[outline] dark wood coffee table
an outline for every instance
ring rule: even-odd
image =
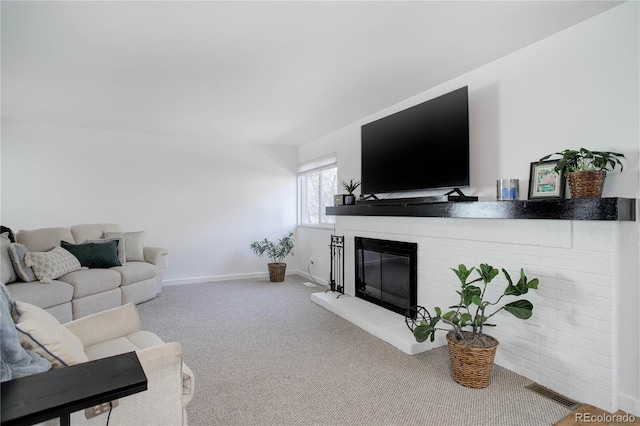
[[[61,426],[70,425],[70,413],[147,390],[147,379],[135,352],[123,354],[75,365],[1,383],[1,424],[8,426],[30,425],[58,417]]]

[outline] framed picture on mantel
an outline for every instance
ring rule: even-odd
[[[562,173],[558,173],[554,169],[559,160],[549,160],[551,161],[535,162],[531,163],[530,170],[529,190],[528,197],[529,200],[542,199],[564,199],[565,191],[565,184],[566,180]]]

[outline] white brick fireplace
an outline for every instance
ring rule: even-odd
[[[571,398],[614,412],[619,408],[618,384],[620,363],[626,362],[620,337],[624,313],[624,296],[632,286],[637,286],[637,278],[626,265],[638,265],[638,250],[634,245],[637,222],[550,220],[485,219],[401,217],[338,216],[336,220],[335,235],[345,235],[345,293],[354,296],[354,236],[418,243],[418,304],[431,310],[434,306],[447,307],[456,302],[457,278],[450,269],[461,263],[471,266],[488,263],[500,269],[505,268],[514,277],[518,276],[520,267],[524,268],[529,278],[540,278],[540,289],[527,296],[534,306],[533,318],[524,322],[502,312],[495,316],[498,326],[488,332],[500,341],[496,363]],[[392,314],[400,324],[395,333],[412,337],[401,315]],[[495,300],[504,288],[504,278],[489,284],[495,287]],[[438,345],[444,344],[444,335],[440,335]],[[637,333],[637,326],[629,328]]]

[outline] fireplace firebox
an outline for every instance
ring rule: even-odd
[[[400,314],[405,315],[408,309],[416,305],[417,295],[417,244],[408,242],[392,241],[359,237],[355,237],[355,269],[356,273],[355,288],[356,297],[358,297]]]

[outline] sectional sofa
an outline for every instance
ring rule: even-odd
[[[118,224],[87,224],[71,226],[18,231],[15,236],[16,242],[11,245],[9,266],[3,261],[3,277],[12,273],[5,268],[14,267],[13,281],[6,282],[8,291],[14,299],[26,302],[44,309],[63,323],[132,302],[136,304],[152,299],[161,292],[164,259],[168,252],[163,248],[144,246],[145,231],[123,232]],[[55,255],[61,253],[65,256],[68,252],[59,248],[63,244],[71,253],[75,250],[85,254],[87,249],[100,248],[97,244],[115,241],[118,259],[111,267],[83,267],[66,260],[58,260]],[[46,276],[35,276],[36,266],[47,269],[62,267],[72,271],[49,280]]]

